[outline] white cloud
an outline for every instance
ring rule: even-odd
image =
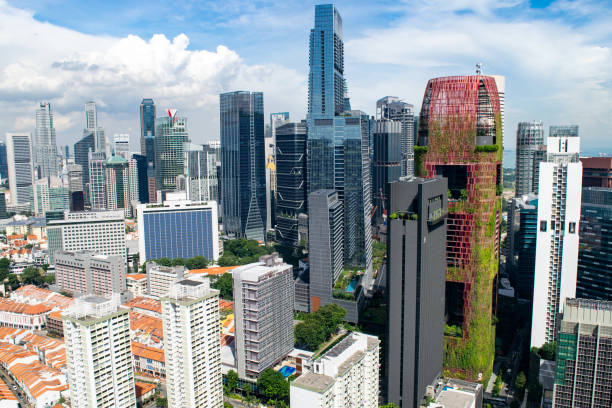
[[[220,44],[214,51],[190,49],[188,36],[181,34],[170,40],[160,33],[147,40],[134,35],[123,38],[100,37],[88,35],[34,20],[31,13],[9,7],[0,0],[0,20],[10,22],[0,27],[0,46],[7,49],[8,57],[0,62],[0,133],[15,130],[33,130],[33,120],[37,100],[50,100],[54,112],[59,144],[74,144],[80,135],[83,124],[83,104],[91,99],[99,104],[99,121],[109,135],[131,131],[134,140],[139,132],[138,106],[142,97],[153,97],[158,107],[158,112],[170,106],[177,108],[187,117],[191,137],[194,142],[218,138],[218,93],[240,89],[265,92],[266,110],[290,110],[298,119],[304,110],[306,90],[305,78],[294,71],[278,65],[247,65],[236,52]],[[302,93],[305,98],[294,98]]]

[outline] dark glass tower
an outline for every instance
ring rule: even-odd
[[[376,220],[380,221],[383,214],[383,208],[388,209],[388,198],[385,193],[387,183],[398,181],[402,173],[402,162],[403,158],[402,143],[402,125],[400,121],[382,120],[377,120],[375,127],[373,147],[374,154],[373,165],[373,201],[376,206]]]
[[[7,179],[8,177],[8,170],[7,153],[6,144],[2,142],[0,142],[0,178],[3,179]]]
[[[75,164],[82,165],[82,177],[84,189],[88,183],[89,185],[89,152],[95,152],[95,132],[84,131],[83,138],[77,142],[74,146]]]
[[[581,217],[579,227],[579,238],[580,242],[579,249],[576,296],[580,298],[612,301],[612,189],[608,188],[587,187],[582,189],[582,196]]]
[[[306,212],[307,205],[306,186],[306,122],[285,124],[276,128],[276,221],[276,236],[278,240],[294,247],[299,244],[298,235],[298,215]]]
[[[266,214],[266,196],[263,93],[259,92],[238,91],[220,94],[220,125],[222,192],[222,218],[225,230],[228,234],[264,242],[265,238]]]
[[[177,187],[177,177],[184,174],[184,166],[183,143],[188,142],[189,139],[186,127],[186,118],[178,116],[175,109],[167,109],[167,116],[156,118],[155,154],[155,168],[157,185],[157,189],[163,191],[174,191]]]
[[[539,162],[543,159],[542,155],[538,154],[542,149],[544,145],[544,131],[542,122],[521,122],[518,124],[516,144],[516,180],[515,195],[517,198],[523,195],[531,193],[537,194],[537,182],[535,181],[536,169],[539,170]]]
[[[518,255],[518,262],[516,270],[516,278],[518,297],[522,299],[533,300],[536,250],[537,228],[537,199],[533,195],[524,200],[520,199],[516,200],[519,207],[520,227],[518,234],[518,247],[514,249]]]
[[[140,143],[141,141],[141,154],[150,158],[150,161],[154,161],[154,156],[148,156],[147,154],[148,152],[146,144],[146,137],[149,136],[155,137],[155,128],[156,108],[155,104],[152,99],[143,99],[140,105],[140,112],[141,134]]]
[[[414,106],[403,101],[397,97],[387,96],[377,101],[376,120],[386,119],[401,122],[401,152],[402,156],[401,165],[401,176],[414,176],[414,125],[415,121],[414,114]]]

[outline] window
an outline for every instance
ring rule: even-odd
[[[576,231],[576,223],[574,222],[570,222],[569,225],[569,233],[574,234]]]
[[[540,231],[542,232],[546,232],[547,228],[547,221],[540,221]]]

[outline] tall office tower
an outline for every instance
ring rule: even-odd
[[[121,156],[115,155],[107,160],[104,165],[105,177],[106,205],[106,209],[111,210],[116,210],[120,209],[124,210],[126,217],[132,216],[132,209],[130,203],[130,191],[129,168],[129,164],[127,160]]]
[[[553,406],[561,408],[587,407],[592,408],[607,408],[612,406],[612,386],[610,382],[612,375],[612,302],[581,299],[566,299],[557,345],[556,368],[553,399]]]
[[[157,182],[157,189],[163,191],[174,191],[177,186],[177,177],[183,174],[184,169],[183,158],[183,144],[189,141],[186,125],[186,118],[177,116],[177,109],[167,109],[167,116],[161,117],[156,119],[155,145],[155,167]]]
[[[536,153],[541,150],[544,143],[544,130],[542,122],[520,122],[517,129],[516,148],[516,171],[515,196],[518,197],[531,193],[537,193],[534,184],[534,179],[535,169],[539,167],[539,161],[541,161],[541,156]]]
[[[220,144],[217,140],[200,145],[189,143],[185,143],[184,148],[184,160],[186,180],[187,186],[186,190],[188,199],[195,201],[218,201],[218,182],[216,168],[217,163],[220,158]]]
[[[505,83],[506,81],[505,76],[499,75],[489,75],[494,78],[498,92],[500,111],[502,131],[502,138],[505,138],[505,91],[506,87]]]
[[[306,123],[303,121],[299,123],[288,123],[275,128],[276,148],[275,158],[276,162],[276,196],[275,200],[276,239],[280,242],[296,247],[300,244],[298,229],[298,215],[307,212],[306,177],[306,144],[307,132]]]
[[[257,379],[263,371],[281,361],[293,348],[293,308],[294,304],[293,267],[285,262],[275,253],[260,257],[259,262],[253,263],[234,269],[232,273],[235,311],[235,340],[237,371],[240,378]]]
[[[62,314],[63,329],[66,352],[67,372],[69,383],[71,406],[77,408],[131,408],[136,406],[136,400],[130,334],[129,310],[120,307],[119,295],[114,295],[110,299],[94,296],[87,296],[75,299],[68,311]]]
[[[177,200],[175,201],[166,201],[162,204],[148,205],[143,204],[138,206],[138,219],[139,251],[141,264],[148,260],[166,257],[170,259],[181,258],[185,259],[197,256],[202,256],[209,260],[218,260],[219,248],[217,206],[215,202],[194,202],[187,200]]]
[[[452,373],[458,371],[468,380],[479,380],[488,378],[492,370],[494,354],[494,328],[492,318],[492,302],[493,284],[497,274],[500,242],[503,140],[499,96],[494,78],[482,75],[435,78],[429,81],[426,87],[419,119],[419,146],[415,147],[415,166],[417,175],[429,177],[442,176],[448,178],[449,200],[449,215],[447,221],[446,278],[446,308],[447,324],[462,328],[463,337],[445,337],[444,367]]]
[[[147,154],[146,137],[148,136],[155,137],[155,131],[156,106],[153,100],[149,98],[144,98],[141,102],[139,110],[140,112],[140,116],[141,132],[140,137],[141,155],[149,157]]]
[[[583,166],[583,187],[597,187],[612,188],[612,157],[582,157],[580,160]]]
[[[276,149],[276,131],[278,127],[289,122],[289,112],[270,113],[270,119],[269,132],[266,132],[265,139],[266,175],[266,217],[267,221],[266,230],[274,229],[276,225],[275,213],[274,209],[276,205],[275,201],[277,188]]]
[[[83,191],[84,182],[83,179],[83,167],[78,164],[69,164],[67,167],[68,179],[68,183],[70,192]]]
[[[578,264],[576,296],[580,298],[605,300],[612,301],[612,242],[612,188],[588,187],[582,189],[582,199],[579,238],[580,245],[578,257]]]
[[[154,296],[160,298],[168,295],[169,292],[172,285],[187,278],[187,271],[184,266],[174,266],[170,267],[159,265],[153,261],[149,261],[146,265],[147,278],[146,276],[147,295]]]
[[[125,220],[123,211],[105,211],[103,212],[66,212],[63,220],[51,220],[47,222],[47,233],[49,241],[49,263],[54,264],[55,253],[62,251],[73,252],[87,250],[103,255],[113,255],[126,256],[125,230]]]
[[[7,148],[5,143],[4,142],[0,142],[0,179],[7,180],[8,178],[8,169],[7,152]]]
[[[518,294],[518,298],[522,299],[533,300],[535,270],[536,246],[538,223],[537,224],[538,204],[537,196],[532,193],[516,200],[518,208],[518,215],[520,227],[518,231],[517,243],[515,251],[518,255],[518,261],[516,267],[516,287]]]
[[[377,101],[376,108],[376,120],[389,120],[396,121],[401,123],[401,140],[400,144],[401,164],[401,176],[410,176],[414,175],[414,106],[403,101],[397,97],[387,96]]]
[[[39,178],[53,176],[57,177],[59,173],[58,168],[58,155],[56,141],[56,134],[53,122],[53,115],[49,102],[41,102],[36,112],[36,118],[35,141],[34,145],[36,157],[35,162],[39,170]]]
[[[321,189],[336,189],[344,206],[344,248],[345,264],[363,267],[368,275],[372,274],[371,255],[371,190],[369,150],[370,130],[369,117],[362,112],[356,111],[345,112],[345,90],[346,86],[343,75],[344,65],[342,31],[342,18],[333,4],[315,6],[315,24],[310,34],[309,83],[308,113],[307,118],[308,131],[307,150],[307,188],[308,194]]]
[[[266,191],[263,107],[263,93],[259,92],[237,91],[220,94],[221,151],[222,199],[222,217],[225,231],[231,235],[265,242],[266,212]]]
[[[56,278],[56,283],[59,289],[70,293],[76,295],[94,294],[99,295],[110,295],[114,293],[125,293],[127,289],[126,286],[126,273],[124,267],[124,257],[116,255],[112,256],[106,255],[99,255],[91,251],[80,251],[78,252],[59,252],[55,254]]]
[[[9,185],[11,196],[11,205],[23,205],[28,204],[33,205],[33,187],[34,173],[31,134],[27,133],[7,133],[6,138],[7,158]]]
[[[84,131],[84,137],[86,133],[94,133],[94,152],[102,152],[108,155],[111,153],[107,150],[105,133],[103,128],[99,126],[97,119],[97,111],[95,102],[90,101],[85,104],[86,122],[86,128]]]
[[[146,157],[138,154],[132,154],[129,160],[129,200],[130,206],[134,206],[134,202],[143,203],[147,203],[149,195],[148,192],[147,167],[147,162]],[[134,211],[133,207],[132,211]]]
[[[185,279],[173,285],[167,297],[162,298],[162,305],[165,359],[166,363],[166,384],[169,407],[195,408],[204,407],[219,408],[223,407],[223,389],[221,367],[219,297],[219,291],[212,289],[208,280],[200,281]]]
[[[130,134],[114,134],[113,141],[113,154],[119,156],[123,157],[124,159],[128,160],[130,156]]]
[[[49,211],[58,211],[62,212],[70,209],[70,193],[69,188],[65,187],[62,182],[58,177],[46,177],[35,181],[34,186],[34,213],[39,216],[44,216]]]
[[[558,316],[562,311],[565,298],[576,296],[580,212],[582,173],[582,165],[579,160],[580,142],[577,126],[551,126],[547,143],[547,161],[540,163],[538,200],[538,226],[536,252],[531,339],[531,347],[541,347],[543,344],[557,340]]]
[[[372,197],[376,207],[375,217],[377,223],[383,223],[384,210],[388,208],[389,204],[388,197],[386,196],[387,184],[399,180],[405,167],[402,162],[405,162],[402,149],[403,140],[402,122],[385,119],[375,121],[373,145],[373,186]]]
[[[343,219],[343,207],[336,191],[332,190],[320,190],[309,194],[309,242],[310,296],[310,311],[314,312],[321,306],[334,303],[342,307],[347,311],[345,319],[350,322],[358,322],[359,312],[364,299],[363,289],[359,281],[355,281],[345,289],[334,289],[335,283],[340,279],[343,268],[343,236],[344,232]]]
[[[426,387],[434,382],[442,374],[443,337],[444,329],[444,292],[445,268],[447,197],[447,180],[443,178],[429,179],[414,178],[407,181],[394,182],[389,185],[390,213],[388,242],[389,246],[389,263],[387,271],[388,321],[387,325],[388,335],[386,376],[387,380],[386,400],[404,408],[419,408],[425,396]]]
[[[84,132],[83,138],[77,142],[74,146],[75,160],[75,164],[82,166],[83,172],[83,185],[84,189],[88,187],[89,181],[89,153],[95,151],[95,134],[92,132]]]
[[[99,152],[90,152],[88,157],[89,169],[89,200],[91,209],[95,211],[107,209],[106,190],[106,177],[105,170],[106,156],[104,152]]]
[[[379,375],[379,341],[377,337],[354,332],[348,335],[314,362],[312,370],[305,373],[290,383],[290,407],[295,408],[301,408],[320,407],[324,408],[351,407],[374,408],[378,407]]]

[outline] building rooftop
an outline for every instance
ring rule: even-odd
[[[139,280],[146,279],[147,274],[126,274],[126,279]]]
[[[303,374],[292,382],[292,385],[298,386],[301,388],[305,388],[309,390],[321,393],[325,392],[335,381],[332,377],[320,374],[317,374],[311,371],[310,371]]]
[[[153,312],[157,315],[161,316],[161,303],[159,300],[148,297],[136,297],[125,303],[122,305],[131,309],[141,309],[147,311]]]
[[[222,275],[231,272],[235,269],[239,267],[239,265],[237,266],[215,267],[213,267],[202,269],[192,269],[187,272],[191,275],[210,275],[208,276],[217,275]]]
[[[469,392],[451,388],[442,390],[435,402],[445,408],[468,408],[475,407],[476,398],[475,394]]]
[[[135,388],[136,398],[140,398],[144,395],[155,389],[155,384],[140,382],[135,382]]]

